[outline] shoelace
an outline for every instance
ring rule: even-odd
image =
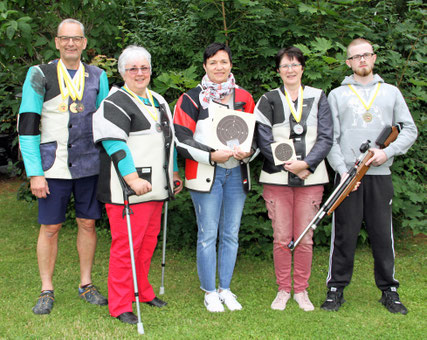
[[[229,297],[230,296],[234,298],[238,297],[230,291],[227,290],[225,294],[225,298]]]
[[[43,306],[47,305],[49,301],[50,300],[54,301],[54,299],[51,293],[47,292],[46,293],[42,293],[40,296],[40,305]]]
[[[338,294],[337,292],[333,292],[331,291],[327,293],[327,301],[334,301],[338,299]]]
[[[283,301],[287,299],[288,297],[288,293],[284,292],[285,291],[281,291],[278,293],[278,297],[279,301]]]
[[[308,293],[305,291],[304,290],[302,297],[303,302],[306,304],[311,304],[311,302],[308,297]]]
[[[386,296],[390,301],[395,303],[398,302],[400,303],[400,299],[398,293],[396,292],[386,292],[385,294]]]
[[[83,293],[82,291],[81,295],[85,295],[89,293],[93,295],[97,295],[98,293],[97,289],[96,288],[94,285],[90,285],[86,287],[85,286]]]

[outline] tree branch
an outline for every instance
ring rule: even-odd
[[[228,47],[228,33],[226,21],[226,17],[224,1],[221,1],[222,11],[223,23],[224,29],[226,40],[226,44]]]
[[[424,22],[422,22],[422,26],[420,30],[417,38],[413,44],[411,45],[411,49],[407,58],[399,80],[397,84],[397,88],[398,86],[399,88],[402,81],[406,70],[410,59],[413,52],[417,43],[420,39],[421,37],[426,35],[427,34],[423,34]]]

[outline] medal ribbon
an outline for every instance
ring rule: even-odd
[[[146,89],[146,93],[149,101],[151,105],[154,110],[154,115],[151,110],[138,96],[125,85],[124,84],[123,89],[127,92],[139,102],[149,113],[152,118],[156,121],[157,121],[158,117],[157,111],[155,107],[154,100],[152,95],[148,88]]]
[[[375,99],[378,94],[380,87],[381,83],[378,83],[373,95],[368,105],[365,102],[354,87],[353,86],[349,84],[348,86],[357,97],[363,105],[368,112],[370,109]]]
[[[61,60],[58,61],[57,70],[59,86],[62,98],[64,100],[70,95],[74,102],[77,98],[80,102],[83,95],[85,84],[85,70],[84,65],[80,62],[79,68],[76,73],[72,80],[67,70],[63,64]]]
[[[299,123],[301,119],[302,115],[303,97],[303,88],[301,85],[299,91],[298,102],[297,111],[296,111],[291,99],[291,97],[285,87],[285,94],[288,105],[293,116],[297,123]]]

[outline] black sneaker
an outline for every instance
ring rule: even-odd
[[[344,290],[333,287],[332,287],[328,290],[327,295],[327,297],[325,301],[321,306],[322,309],[329,311],[338,311],[340,307],[345,301],[343,297],[343,291]]]
[[[108,304],[108,300],[102,295],[94,285],[90,284],[88,285],[83,287],[79,287],[79,296],[84,300],[92,304],[99,305],[106,305]]]
[[[133,324],[137,324],[138,320],[137,316],[132,312],[125,312],[116,317],[119,320],[124,323]]]
[[[382,296],[380,300],[378,301],[380,302],[386,307],[389,312],[394,313],[400,313],[404,315],[406,315],[408,312],[407,308],[400,302],[400,300],[399,296],[395,287],[392,287],[385,291],[382,291]]]
[[[36,304],[32,309],[32,311],[36,314],[49,314],[51,311],[53,307],[54,301],[54,294],[53,290],[44,290],[46,291],[42,291]]]
[[[161,308],[167,305],[167,302],[164,301],[156,297],[153,300],[145,302],[147,304],[154,307],[158,307]]]

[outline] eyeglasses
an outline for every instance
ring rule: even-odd
[[[363,58],[362,57],[366,60],[370,59],[374,54],[375,53],[368,53],[368,52],[361,55],[355,55],[351,57],[348,58],[348,60],[352,60],[359,61]]]
[[[284,64],[279,66],[279,68],[286,69],[286,70],[293,69],[299,66],[301,66],[301,63],[298,64],[294,63],[292,64]]]
[[[73,42],[78,44],[82,42],[85,38],[84,36],[58,36],[58,40],[59,39],[61,43],[66,43],[72,40]]]
[[[143,74],[147,74],[150,73],[150,67],[132,67],[124,70],[127,71],[132,75],[137,75],[140,70]]]

